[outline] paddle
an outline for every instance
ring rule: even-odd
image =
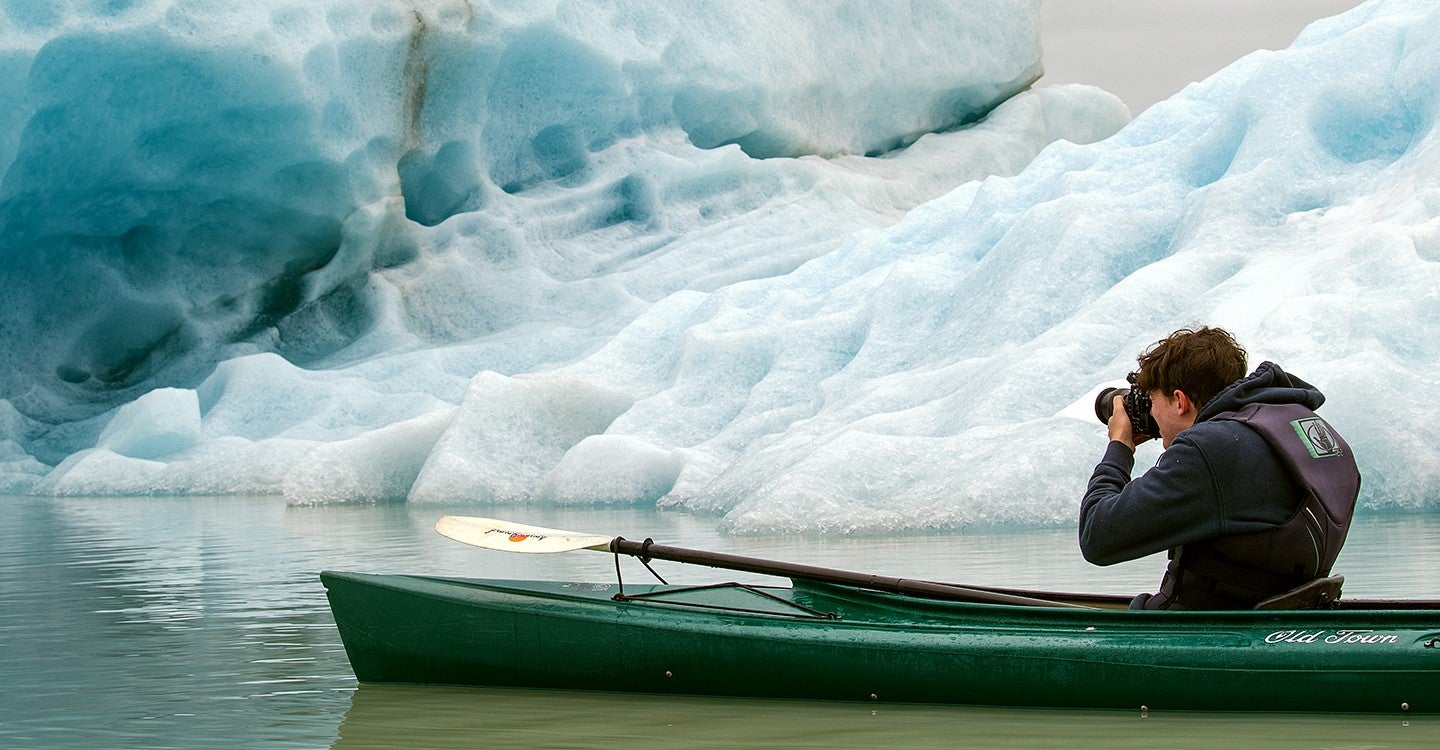
[[[437,532],[454,540],[482,548],[507,552],[548,553],[590,549],[634,556],[643,560],[656,559],[759,574],[800,579],[934,599],[1009,605],[1072,608],[1087,608],[1083,605],[951,584],[862,573],[656,544],[649,540],[638,542],[615,537],[551,529],[506,521],[474,517],[444,516],[436,524]]]

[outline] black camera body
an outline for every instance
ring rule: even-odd
[[[1153,438],[1160,437],[1158,426],[1150,413],[1152,400],[1147,392],[1134,388],[1123,388],[1111,387],[1100,390],[1095,403],[1095,412],[1100,421],[1107,424],[1113,412],[1113,400],[1116,395],[1121,395],[1123,406],[1132,426],[1132,432],[1136,438],[1146,437]],[[1136,375],[1132,372],[1126,379],[1133,383]]]

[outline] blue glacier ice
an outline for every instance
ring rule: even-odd
[[[592,2],[475,3],[456,0],[221,3],[155,0],[123,3],[7,3],[0,10],[0,282],[9,293],[0,310],[0,489],[79,493],[263,493],[306,487],[350,450],[381,450],[371,431],[417,420],[431,432],[439,413],[456,408],[477,372],[543,372],[592,352],[655,302],[679,290],[711,291],[739,281],[780,275],[839,246],[856,231],[892,225],[911,208],[971,179],[1018,171],[1051,140],[1093,141],[1111,134],[1128,118],[1115,97],[1084,86],[1021,92],[1041,72],[1034,0],[910,4],[903,12],[849,4]],[[162,408],[117,409],[178,387],[202,414],[199,435],[157,422],[146,436],[144,414],[167,421]],[[403,496],[418,467],[326,485],[328,500]]]
[[[1096,388],[1129,370],[1136,352],[1178,326],[1199,322],[1229,326],[1259,359],[1276,359],[1330,395],[1323,412],[1357,448],[1367,509],[1431,509],[1440,495],[1440,437],[1422,402],[1440,379],[1440,278],[1440,5],[1434,0],[1377,0],[1309,27],[1287,51],[1253,53],[1129,122],[1117,99],[1083,85],[1019,91],[1039,73],[1033,2],[912,6],[913,17],[860,18],[762,2],[713,12],[601,3],[499,4],[427,3],[262,4],[216,13],[204,3],[111,3],[116,15],[38,10],[19,20],[0,63],[0,99],[27,105],[0,115],[0,215],[5,287],[0,459],[10,489],[54,494],[283,493],[291,502],[626,503],[712,514],[730,531],[892,532],[994,523],[1072,523],[1080,489],[1105,440],[1089,409]],[[773,24],[739,23],[742,14],[782,14]]]

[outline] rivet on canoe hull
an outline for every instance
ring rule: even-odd
[[[668,669],[665,673],[665,677],[669,678],[673,677],[673,672],[669,670]]]
[[[1140,708],[1140,714],[1141,718],[1148,718],[1148,714],[1149,710],[1147,705],[1142,705]]]
[[[874,693],[871,693],[869,697],[872,701],[874,700],[878,700],[878,695]]]
[[[1401,711],[1410,711],[1410,706],[1408,702],[1401,702]]]

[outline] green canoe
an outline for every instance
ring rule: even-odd
[[[321,575],[348,656],[360,682],[450,684],[790,698],[951,703],[972,705],[1195,710],[1440,712],[1440,602],[1340,600],[1333,609],[1299,611],[1129,612],[1123,598],[961,588],[1071,606],[1041,606],[949,601],[796,578],[790,587],[728,584],[700,587],[625,584],[622,597],[618,584],[480,580],[327,572]]]

